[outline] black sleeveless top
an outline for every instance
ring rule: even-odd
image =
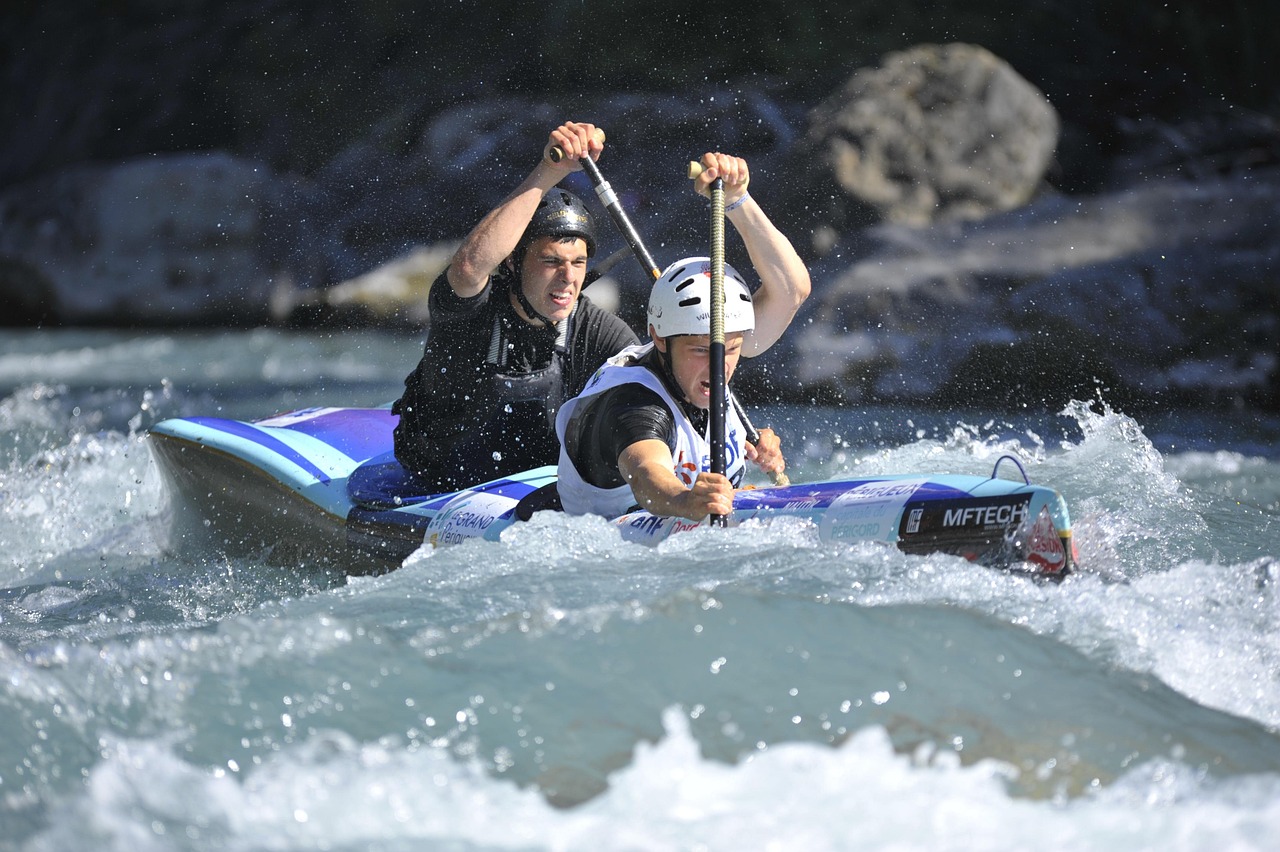
[[[555,415],[564,401],[578,394],[605,359],[638,340],[622,319],[593,305],[582,295],[572,316],[556,326],[534,326],[524,321],[510,304],[509,289],[519,281],[504,269],[475,298],[457,298],[443,273],[432,285],[429,301],[431,324],[422,360],[405,381],[405,392],[392,408],[401,417],[394,434],[397,459],[431,490],[452,490],[557,461],[558,447],[554,430]]]

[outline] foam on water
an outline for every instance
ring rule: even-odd
[[[872,472],[989,473],[1000,455],[1014,455],[1034,481],[1061,489],[1071,509],[1083,570],[1052,586],[941,556],[909,556],[878,544],[821,543],[811,526],[793,521],[679,535],[654,549],[626,543],[602,520],[542,514],[493,541],[418,552],[388,576],[346,580],[306,566],[283,568],[215,555],[177,558],[165,551],[166,498],[140,433],[165,415],[205,413],[210,386],[230,382],[219,412],[261,416],[304,395],[289,383],[363,381],[373,370],[337,343],[257,334],[176,344],[104,334],[74,340],[34,338],[0,360],[0,499],[0,826],[19,849],[807,848],[1265,848],[1280,831],[1280,601],[1280,454],[1203,447],[1162,424],[1162,452],[1136,420],[1101,404],[1075,406],[1049,423],[920,413],[768,412],[806,448],[790,458],[796,480]],[[205,384],[193,394],[164,379],[172,371]],[[409,355],[371,381],[397,385]]]
[[[262,849],[665,849],[982,849],[1039,848],[1264,849],[1280,823],[1280,792],[1273,778],[1216,780],[1164,761],[1135,767],[1108,789],[1048,807],[1007,795],[1004,784],[1008,768],[993,760],[967,767],[943,753],[898,754],[882,728],[866,728],[835,749],[791,743],[759,751],[733,766],[701,757],[684,712],[671,707],[664,715],[664,735],[655,745],[639,744],[632,764],[616,772],[609,791],[576,810],[555,809],[533,792],[493,777],[473,762],[453,760],[436,748],[407,749],[394,742],[364,743],[330,732],[272,756],[241,781],[235,771],[191,766],[155,742],[117,742],[107,745],[83,792],[58,802],[48,828],[28,843],[26,849],[168,850],[177,848]]]

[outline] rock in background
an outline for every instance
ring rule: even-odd
[[[976,404],[1057,407],[1067,400],[1100,396],[1132,408],[1157,401],[1181,405],[1248,404],[1275,407],[1280,333],[1280,244],[1274,232],[1280,219],[1280,170],[1201,182],[1159,181],[1085,198],[1049,195],[1015,211],[970,222],[941,223],[923,229],[889,223],[869,229],[851,260],[837,247],[813,268],[822,283],[781,345],[745,374],[768,386],[769,394],[847,402],[926,399],[953,406]]]
[[[409,111],[384,121],[309,176],[273,172],[267,164],[225,153],[156,155],[111,165],[73,169],[0,192],[0,294],[34,294],[17,321],[51,324],[151,325],[322,321],[420,326],[421,306],[360,304],[361,287],[344,285],[431,248],[455,243],[536,165],[549,131],[563,119],[551,103],[506,95],[437,110]],[[730,148],[760,167],[760,184],[768,192],[770,161],[778,161],[795,136],[780,107],[765,93],[717,92],[704,99],[658,94],[602,95],[581,107],[609,132],[610,141],[600,164],[659,263],[707,250],[706,204],[684,176],[688,160],[709,149]],[[617,267],[623,315],[639,320],[650,281],[637,264],[624,260]],[[599,212],[602,256],[623,247],[585,176],[576,173],[565,182]],[[211,245],[239,253],[220,270],[207,268]],[[305,315],[288,316],[281,306],[297,303]],[[220,175],[226,180],[216,191],[205,184]],[[420,294],[425,291],[407,286],[400,292]]]
[[[273,181],[266,168],[222,154],[197,153],[143,158],[113,165],[73,168],[46,179],[36,179],[0,195],[0,285],[13,322],[63,325],[103,325],[251,324],[265,321],[271,276],[262,251]]]
[[[755,398],[1055,405],[1093,389],[1117,400],[1276,404],[1275,185],[1280,143],[1273,114],[1280,101],[1266,86],[1280,11],[1253,1],[1236,7],[1249,26],[1204,26],[1199,0],[1172,0],[1157,12],[1087,0],[1033,0],[1013,16],[998,2],[900,4],[880,12],[822,0],[745,20],[728,0],[677,9],[629,0],[584,12],[574,0],[479,17],[449,6],[426,15],[410,0],[377,0],[322,9],[296,0],[161,3],[124,0],[107,13],[94,3],[22,5],[0,12],[6,76],[0,107],[19,117],[0,145],[0,322],[15,324],[199,325],[321,321],[417,327],[426,281],[464,232],[531,168],[549,128],[568,116],[592,120],[610,131],[602,166],[660,263],[706,250],[706,207],[683,180],[684,161],[712,148],[748,157],[754,194],[812,264],[815,294],[783,344],[741,370],[740,389]],[[624,317],[637,324],[649,281],[624,257],[611,271]],[[606,226],[602,257],[624,245]],[[971,42],[922,38],[936,33],[970,34]],[[729,261],[748,265],[732,234]],[[660,56],[639,32],[662,36]],[[1254,107],[1231,106],[1227,90]],[[568,185],[589,198],[584,178]]]
[[[981,47],[966,44],[922,45],[886,56],[880,66],[858,69],[845,85],[812,110],[805,134],[791,156],[799,180],[789,181],[784,201],[787,211],[814,233],[812,251],[823,254],[841,233],[882,221],[924,226],[935,221],[974,219],[1023,205],[1040,189],[1058,143],[1059,118],[1046,97],[1005,62]]]

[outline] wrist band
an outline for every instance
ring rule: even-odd
[[[750,196],[745,191],[741,197],[724,208],[726,214],[742,206]]]

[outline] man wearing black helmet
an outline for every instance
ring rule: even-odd
[[[597,158],[604,147],[592,124],[567,122],[550,133],[546,151],[558,146],[563,155],[554,163],[545,155],[526,179],[469,233],[429,293],[432,323],[423,358],[405,382],[405,392],[392,408],[401,417],[395,432],[395,456],[427,490],[451,490],[555,462],[559,451],[553,424],[560,405],[580,392],[591,375],[608,357],[639,340],[622,320],[592,304],[581,293],[596,243],[591,215],[578,197],[556,186],[572,171],[580,170],[580,157]]]

